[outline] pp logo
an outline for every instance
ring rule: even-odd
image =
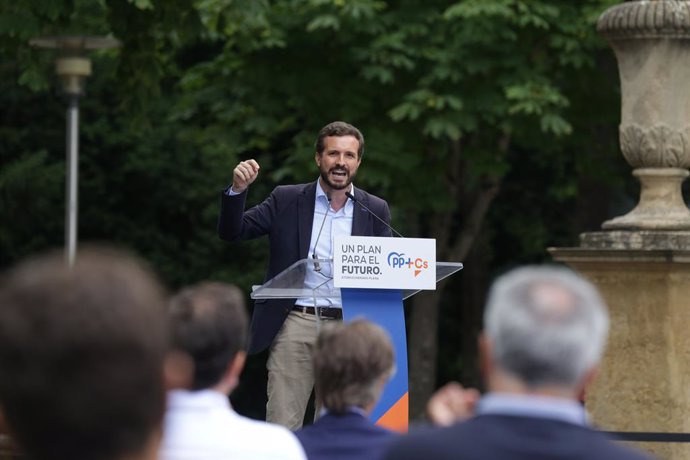
[[[402,253],[392,252],[387,255],[387,262],[390,267],[395,268],[402,268],[413,269],[415,278],[424,270],[428,268],[428,261],[421,258],[412,258]]]

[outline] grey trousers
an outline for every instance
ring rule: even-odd
[[[314,386],[314,375],[312,359],[314,347],[318,333],[319,325],[314,315],[291,311],[277,335],[271,347],[267,364],[268,376],[268,384],[267,388],[268,396],[266,418],[268,422],[277,423],[293,430],[301,428],[309,399]],[[317,404],[314,420],[316,419],[321,407]],[[339,320],[322,318],[321,323]]]

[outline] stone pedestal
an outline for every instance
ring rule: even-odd
[[[610,308],[611,324],[610,336],[600,375],[588,392],[585,402],[597,425],[609,431],[660,433],[690,433],[690,211],[683,200],[681,184],[689,174],[690,162],[690,0],[628,0],[606,10],[598,20],[597,29],[613,48],[618,62],[622,94],[621,123],[619,127],[621,151],[641,184],[640,202],[631,212],[602,223],[605,231],[582,234],[578,248],[550,248],[555,260],[568,264],[597,285]],[[664,459],[690,459],[690,443],[642,443],[641,447]]]
[[[555,260],[566,263],[596,284],[610,309],[611,327],[608,344],[598,377],[586,394],[586,406],[597,426],[606,431],[668,433],[690,433],[690,232],[659,232],[618,231],[588,233],[581,235],[581,245],[577,248],[549,248]],[[690,460],[690,443],[629,443],[664,459]]]

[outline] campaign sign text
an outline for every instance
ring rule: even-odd
[[[436,285],[436,252],[435,239],[349,236],[336,236],[334,243],[334,286],[340,288],[414,289],[434,290]]]

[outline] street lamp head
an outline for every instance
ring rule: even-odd
[[[84,90],[84,81],[91,73],[91,61],[85,55],[86,51],[119,47],[121,43],[117,39],[110,37],[78,36],[46,36],[30,39],[29,44],[34,47],[59,50],[61,54],[56,61],[56,72],[62,82],[62,89],[66,95],[76,97],[82,95]]]
[[[120,40],[110,37],[83,36],[73,35],[71,36],[46,36],[33,38],[29,41],[30,45],[38,48],[55,49],[61,50],[67,53],[73,52],[80,56],[84,51],[102,49],[109,49],[121,46]]]
[[[91,75],[91,62],[88,58],[78,57],[61,57],[56,60],[56,74],[61,78],[63,92],[68,96],[79,96],[83,94],[84,90],[84,82],[87,76]]]

